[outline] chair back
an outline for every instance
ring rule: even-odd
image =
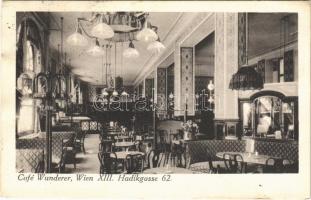
[[[113,152],[100,152],[99,151],[98,156],[100,163],[100,174],[110,174],[117,173],[117,155]]]
[[[264,173],[282,173],[284,169],[283,159],[279,159],[271,157],[266,160],[266,163],[263,170]]]
[[[223,156],[224,163],[227,171],[229,173],[235,173],[237,170],[237,163],[235,161],[235,155],[230,154],[226,153],[224,153]]]
[[[236,172],[237,173],[244,173],[245,171],[245,165],[242,155],[238,154],[235,154],[234,157],[234,164]]]
[[[142,154],[128,154],[126,157],[125,161],[125,165],[127,173],[142,173],[144,168],[144,158]]]
[[[158,166],[160,156],[160,152],[153,149],[152,151],[151,149],[148,155],[147,164],[148,169],[149,168],[154,168]]]
[[[102,140],[100,144],[99,145],[99,152],[112,152],[113,148],[113,141],[111,140]]]

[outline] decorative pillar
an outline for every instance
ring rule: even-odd
[[[145,79],[145,96],[149,98],[153,97],[152,96],[153,81],[155,80],[151,79]]]
[[[215,42],[215,130],[215,137],[218,139],[222,139],[229,135],[235,136],[239,133],[238,126],[239,121],[238,114],[238,92],[233,90],[229,89],[229,83],[232,75],[238,71],[238,61],[243,62],[242,57],[244,56],[239,56],[238,51],[239,50],[238,46],[240,45],[238,36],[238,29],[239,25],[238,21],[238,13],[216,13]]]
[[[157,95],[157,113],[160,115],[165,115],[167,110],[166,106],[166,68],[157,68],[157,89],[156,87]]]
[[[175,97],[174,100],[175,112],[175,116],[189,115],[193,116],[195,114],[194,111],[194,51],[192,47],[181,47],[177,46],[177,50],[175,54],[175,58],[174,81],[174,93]]]
[[[195,114],[194,111],[194,63],[193,65],[194,59],[194,51],[192,47],[181,47],[181,61],[180,65],[181,69],[181,80],[180,84],[182,85],[181,90],[181,107],[185,110],[187,115],[191,115],[192,116]]]

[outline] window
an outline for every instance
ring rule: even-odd
[[[25,64],[24,68],[26,72],[28,71],[33,72],[34,70],[34,60],[35,62],[34,55],[34,48],[30,41],[27,40],[26,43],[26,54],[25,58],[26,56]]]

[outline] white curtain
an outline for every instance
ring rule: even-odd
[[[21,101],[20,116],[19,114],[18,127],[18,132],[33,132],[34,128],[34,103],[32,99],[24,99]]]

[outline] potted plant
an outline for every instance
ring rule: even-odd
[[[186,122],[184,122],[181,124],[183,129],[184,133],[183,139],[186,140],[193,140],[195,137],[195,135],[198,131],[198,125],[195,123],[191,121],[193,120],[189,120]]]

